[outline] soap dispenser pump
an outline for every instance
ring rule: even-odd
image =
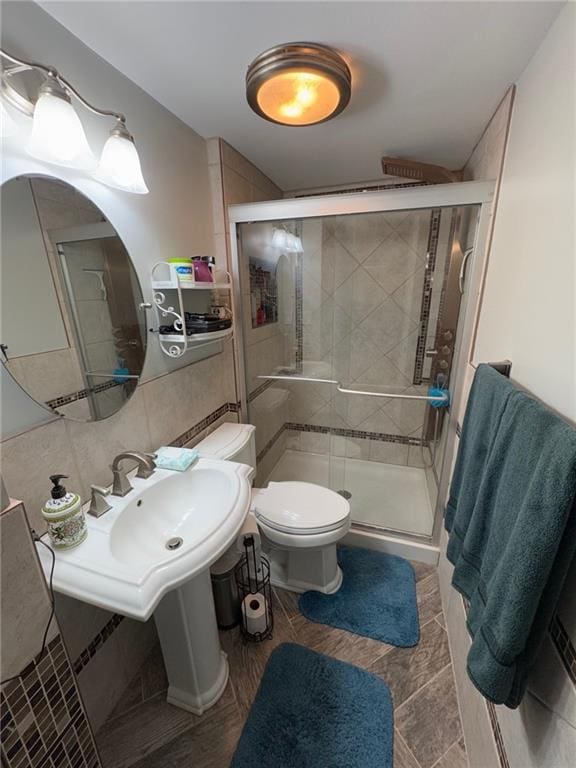
[[[70,549],[83,542],[88,533],[80,496],[75,493],[67,492],[66,487],[59,482],[68,476],[61,474],[54,474],[49,477],[53,485],[51,492],[51,498],[47,501],[42,510],[42,514],[47,524],[48,533],[53,547],[57,549]]]

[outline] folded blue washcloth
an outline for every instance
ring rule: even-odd
[[[157,450],[155,462],[158,468],[179,471],[185,471],[195,462],[198,457],[198,450],[192,449],[164,446]]]

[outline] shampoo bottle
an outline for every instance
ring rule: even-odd
[[[59,482],[68,476],[60,474],[49,476],[53,486],[51,490],[51,498],[47,501],[42,510],[43,516],[47,524],[48,531],[52,546],[56,549],[70,549],[83,542],[88,533],[80,496],[74,493],[68,493],[65,487]]]

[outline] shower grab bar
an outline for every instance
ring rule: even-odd
[[[339,392],[346,394],[379,397],[391,399],[417,400],[431,402],[446,402],[447,398],[444,396],[412,395],[393,393],[383,393],[349,389],[344,387],[336,380],[307,377],[275,375],[260,375],[256,378],[268,380],[300,381],[329,384],[335,384]]]

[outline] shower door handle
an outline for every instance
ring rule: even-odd
[[[464,284],[465,280],[467,263],[469,258],[472,254],[475,248],[468,248],[464,253],[460,268],[459,277],[459,291],[462,296],[464,292]]]

